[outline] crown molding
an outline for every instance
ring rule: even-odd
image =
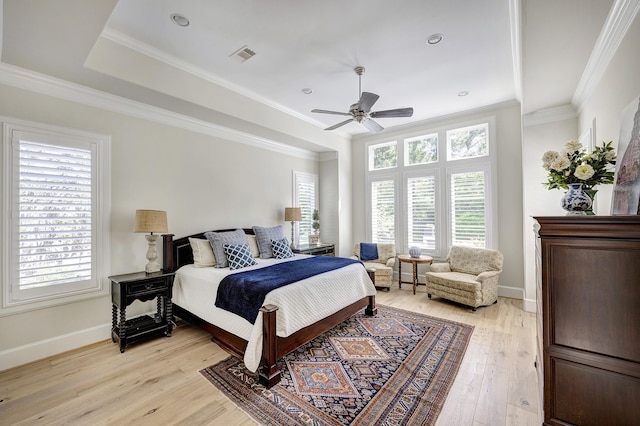
[[[640,0],[615,0],[598,38],[572,98],[572,103],[579,112],[582,108],[583,104],[588,100],[602,77],[640,9]]]
[[[295,117],[306,122],[319,126],[324,126],[323,124],[310,118],[247,89],[226,80],[215,74],[180,59],[161,50],[147,44],[143,43],[136,39],[110,28],[106,27],[101,34],[102,37],[141,54],[152,58],[170,66],[200,78],[246,97],[252,100]]]
[[[0,83],[10,86],[90,106],[155,122],[162,124],[257,147],[296,157],[318,161],[318,154],[311,151],[286,145],[272,140],[191,117],[97,90],[29,70],[0,62]]]
[[[577,117],[577,113],[572,105],[565,105],[561,106],[539,110],[523,115],[523,126],[525,127],[548,123],[562,121],[575,118]]]

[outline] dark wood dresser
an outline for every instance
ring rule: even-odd
[[[536,363],[543,386],[544,425],[640,425],[640,216],[562,216],[558,217],[535,217],[537,238],[538,358]]]

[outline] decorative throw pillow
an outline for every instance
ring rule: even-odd
[[[190,236],[189,241],[192,249],[194,261],[194,267],[212,267],[216,265],[216,260],[213,252],[212,247],[209,241],[205,239],[191,238]]]
[[[280,240],[285,238],[281,225],[276,226],[268,228],[259,226],[253,226],[253,230],[257,240],[258,246],[260,253],[260,258],[272,258],[273,256],[272,248],[271,244],[271,240]]]
[[[241,244],[248,244],[246,236],[242,229],[238,229],[234,231],[220,232],[207,232],[204,234],[211,244],[216,261],[216,268],[224,268],[228,266],[228,262],[226,254],[224,250],[224,244],[230,244],[234,245]]]
[[[288,240],[285,238],[280,240],[272,240],[272,250],[273,254],[276,259],[284,259],[289,258],[294,256],[294,254],[291,250]]]
[[[255,235],[247,235],[247,238],[249,243],[249,247],[252,254],[254,258],[258,258],[260,254],[259,249],[257,244],[257,240]]]
[[[233,245],[231,244],[224,244],[224,250],[226,254],[228,260],[229,268],[233,270],[244,268],[249,266],[256,265],[257,263],[251,254],[250,249],[248,244]]]

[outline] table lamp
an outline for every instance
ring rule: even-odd
[[[301,208],[297,207],[286,207],[285,210],[285,221],[291,221],[291,247],[292,249],[296,248],[296,244],[294,242],[294,230],[295,222],[298,222],[302,220],[302,215]]]
[[[146,237],[148,244],[148,249],[146,255],[148,262],[144,270],[148,273],[156,272],[161,270],[160,264],[157,262],[158,254],[156,244],[158,236],[153,233],[167,233],[167,216],[166,211],[152,210],[136,210],[134,232],[139,233],[149,233]]]

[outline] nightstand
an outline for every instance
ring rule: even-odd
[[[295,253],[314,255],[335,256],[335,244],[325,244],[313,245],[303,244],[291,250]]]
[[[172,288],[174,276],[173,272],[160,272],[151,273],[141,272],[112,276],[108,277],[111,281],[112,309],[112,341],[120,343],[120,353],[124,352],[127,345],[144,339],[160,336],[171,336],[173,328],[172,315]],[[153,316],[145,315],[130,319],[126,319],[126,307],[135,300],[148,301],[157,298],[157,313]]]

